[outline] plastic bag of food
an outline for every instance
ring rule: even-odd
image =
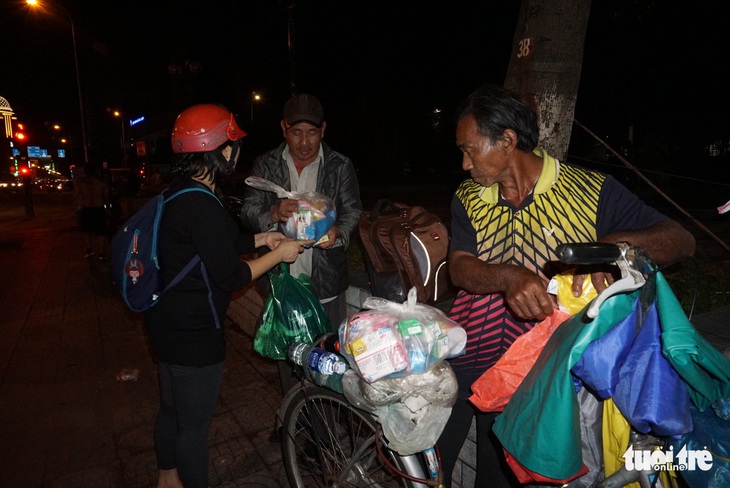
[[[381,298],[371,297],[365,300],[363,306],[366,310],[353,314],[339,326],[339,334],[341,353],[355,370],[368,382],[407,375],[425,373],[445,359],[462,354],[466,343],[466,333],[463,328],[451,320],[439,309],[416,302],[416,290],[414,286],[409,292],[407,301],[401,305]]]
[[[332,199],[317,192],[310,192],[302,193],[290,192],[271,182],[260,177],[250,176],[245,181],[247,185],[257,189],[276,193],[277,197],[298,200],[299,204],[297,212],[285,223],[280,223],[280,230],[288,237],[300,240],[311,240],[319,241],[330,229],[336,221],[336,209]]]
[[[265,302],[260,324],[254,338],[254,350],[263,356],[277,360],[287,360],[289,347],[296,342],[312,343],[318,337],[330,331],[330,322],[323,307],[311,290],[311,282],[308,276],[303,274],[296,278],[289,274],[289,264],[282,263],[268,272],[271,288],[271,292]]]

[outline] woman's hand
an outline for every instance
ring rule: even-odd
[[[286,238],[280,241],[275,251],[277,253],[280,262],[292,263],[295,262],[299,254],[305,250],[305,246],[315,243],[313,240],[297,240]]]
[[[276,249],[280,242],[286,239],[286,236],[279,232],[265,232],[263,233],[256,234],[255,239],[255,245],[258,249],[258,247],[266,246],[272,250]]]

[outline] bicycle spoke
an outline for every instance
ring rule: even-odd
[[[366,414],[349,405],[345,399],[330,392],[322,393],[305,394],[286,417],[287,437],[284,441],[285,462],[293,487],[318,487],[331,486],[387,488],[405,486],[404,480],[392,473],[378,456],[373,438],[376,434],[375,421]]]

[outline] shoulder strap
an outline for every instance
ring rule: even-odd
[[[175,286],[200,262],[201,273],[208,289],[208,299],[213,317],[217,328],[220,329],[220,321],[213,302],[213,294],[205,266],[199,255],[196,254],[186,265],[165,287],[161,294],[164,294]],[[163,205],[179,195],[193,191],[200,191],[208,194],[215,198],[218,203],[223,206],[222,202],[208,189],[197,183],[190,182],[183,185],[183,188],[179,189],[168,196],[169,188],[162,191],[163,199]]]
[[[224,205],[222,203],[215,194],[201,184],[196,182],[191,181],[183,184],[181,188],[171,193],[171,190],[168,188],[162,191],[163,199],[163,204],[168,202],[178,196],[192,191],[198,191],[206,193],[215,198],[218,203],[222,206]]]

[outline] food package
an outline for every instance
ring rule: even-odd
[[[466,333],[463,328],[451,320],[440,310],[427,305],[416,303],[416,290],[414,286],[409,292],[407,301],[401,305],[381,298],[369,297],[363,305],[365,310],[353,314],[340,325],[339,334],[341,353],[355,370],[368,382],[426,372],[445,359],[462,354],[466,343]]]
[[[598,295],[593,285],[590,274],[585,276],[580,296],[576,297],[572,294],[572,289],[574,274],[574,270],[556,275],[551,280],[548,286],[548,293],[552,294],[557,296],[558,306],[559,309],[573,315],[577,314]]]
[[[333,226],[336,219],[336,211],[333,203],[330,198],[315,192],[308,192],[296,194],[299,204],[297,212],[285,223],[280,224],[281,229],[286,236],[300,240],[311,240],[319,241],[330,229]]]
[[[284,198],[298,200],[299,204],[297,212],[285,223],[280,223],[280,230],[288,237],[300,240],[313,240],[317,242],[324,237],[336,221],[336,211],[333,199],[316,192],[297,193],[288,191],[278,185],[259,177],[249,176],[245,181],[247,185],[260,190],[274,192],[278,198]]]

